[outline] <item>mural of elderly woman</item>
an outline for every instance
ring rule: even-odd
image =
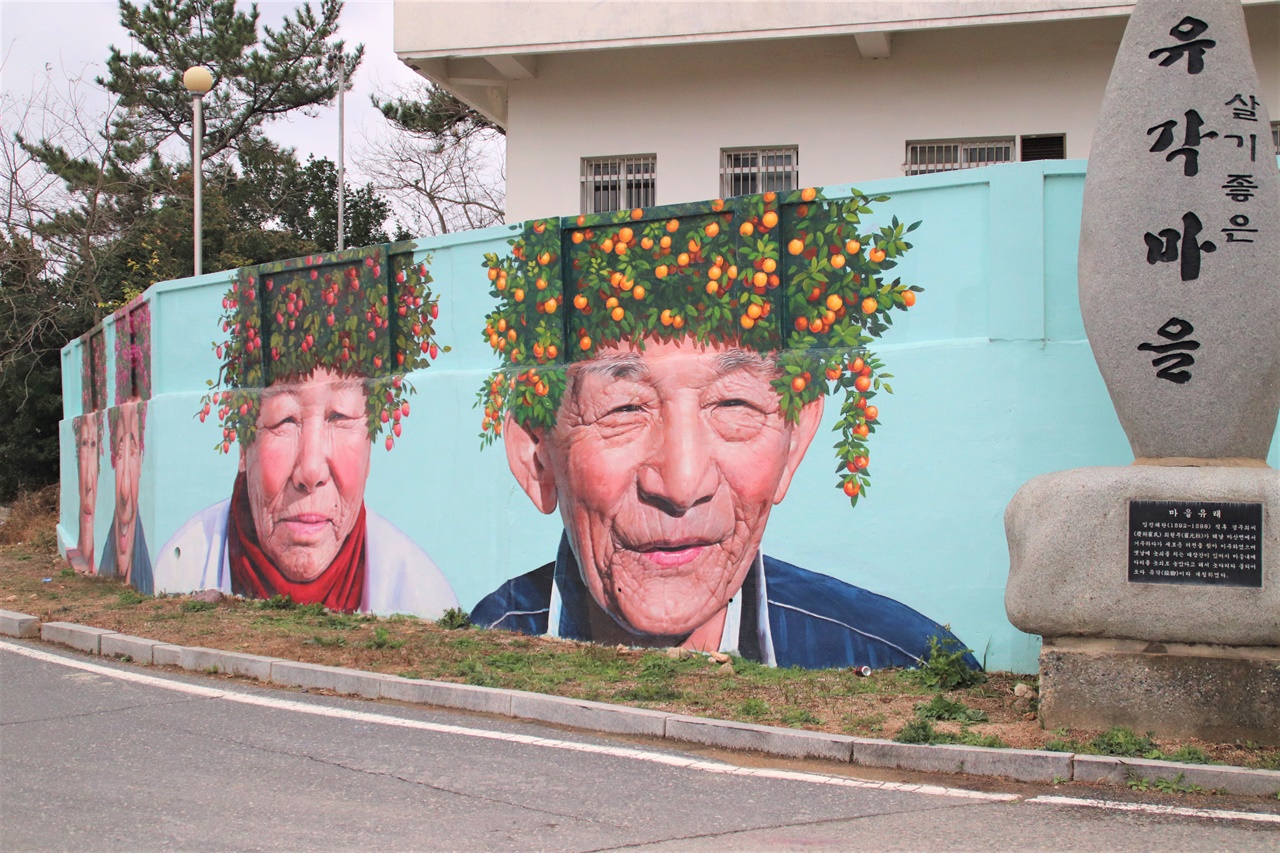
[[[195,515],[164,545],[156,568],[157,588],[165,592],[213,589],[258,599],[288,594],[297,603],[318,603],[340,612],[406,613],[432,619],[458,604],[451,588],[430,557],[405,534],[364,505],[374,439],[387,430],[384,446],[391,451],[410,411],[407,395],[413,390],[402,374],[427,366],[440,352],[431,328],[439,309],[426,285],[431,281],[426,264],[411,264],[408,257],[388,259],[385,248],[377,247],[245,269],[224,299],[223,330],[229,337],[215,349],[222,362],[221,378],[198,414],[202,421],[216,413],[223,427],[217,449],[226,454],[239,442],[239,466],[231,497]]]
[[[85,574],[95,574],[97,570],[94,536],[97,492],[101,461],[100,457],[103,435],[102,413],[98,411],[105,403],[105,349],[103,336],[99,330],[81,338],[82,370],[82,414],[73,419],[78,479],[78,529],[76,547],[68,549],[67,560],[76,571]]]
[[[99,574],[124,580],[146,595],[153,592],[152,567],[142,523],[139,518],[139,490],[144,444],[147,400],[150,396],[150,316],[148,304],[137,298],[116,312],[115,362],[116,370],[115,405],[108,410],[110,459],[115,475],[114,513]]]

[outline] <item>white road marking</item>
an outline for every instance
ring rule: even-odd
[[[1027,800],[1026,803],[1076,806],[1184,817],[1197,817],[1230,820],[1241,820],[1267,823],[1280,824],[1280,814],[1258,813],[1224,810],[1205,809],[1157,804],[1135,803],[1047,795],[1043,795]]]
[[[664,765],[714,774],[775,779],[862,789],[870,789],[994,802],[1008,802],[1020,799],[1019,795],[983,792],[947,787],[854,779],[846,777],[766,768],[741,767],[730,764],[630,748],[592,744],[405,719],[389,715],[316,705],[268,696],[260,696],[180,682],[128,670],[121,670],[0,641],[0,648],[34,659],[128,682],[209,699],[219,699],[247,705],[319,716],[461,736],[516,743],[532,746],[594,754]]]
[[[406,719],[382,714],[328,707],[266,696],[259,696],[180,682],[128,670],[121,670],[0,641],[0,648],[31,658],[80,670],[91,674],[210,699],[220,699],[247,705],[375,724],[615,757],[716,774],[775,779],[862,789],[871,789],[957,798],[988,802],[1009,802],[1021,800],[1020,795],[982,792],[949,787],[854,779],[846,777],[766,768],[754,768],[629,748],[591,744]],[[1280,824],[1280,815],[1044,795],[1023,801],[1035,804],[1075,806],[1163,815]]]

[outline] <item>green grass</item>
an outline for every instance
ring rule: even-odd
[[[781,721],[784,725],[795,728],[800,728],[806,725],[821,725],[823,721],[806,709],[791,707],[783,710],[780,716]]]
[[[366,647],[379,650],[388,649],[400,649],[404,644],[406,640],[392,638],[388,630],[380,624],[374,627],[374,633],[372,638],[366,642]]]
[[[126,588],[119,593],[118,598],[118,604],[121,606],[135,606],[149,599],[142,595],[132,588]]]
[[[951,700],[938,693],[928,703],[919,703],[914,706],[915,715],[920,719],[957,721],[962,723],[985,722],[989,721],[989,717],[986,712],[970,708],[961,702]]]

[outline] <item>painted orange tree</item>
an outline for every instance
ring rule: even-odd
[[[498,439],[507,413],[526,427],[552,427],[565,385],[565,363],[589,358],[603,345],[689,338],[703,344],[717,342],[775,355],[779,369],[773,381],[786,417],[794,424],[803,406],[827,394],[843,393],[836,446],[839,486],[854,505],[870,484],[868,440],[879,424],[879,412],[871,401],[880,390],[892,392],[883,363],[866,346],[892,326],[892,312],[911,308],[922,288],[888,276],[912,245],[903,238],[921,224],[892,221],[876,229],[864,228],[863,221],[886,196],[829,199],[813,189],[580,217],[575,221],[538,220],[527,223],[507,256],[485,255],[484,265],[497,306],[485,319],[484,337],[503,362],[479,391],[479,405],[483,407],[482,444]]]
[[[213,345],[222,366],[217,380],[211,380],[198,415],[201,421],[216,412],[223,429],[217,448],[228,454],[234,441],[253,442],[261,389],[274,382],[304,379],[320,368],[366,381],[368,426],[371,441],[387,428],[386,447],[391,450],[411,409],[406,397],[414,390],[403,374],[427,367],[443,349],[434,338],[433,325],[439,314],[438,300],[430,290],[429,260],[414,263],[410,249],[395,254],[385,245],[299,259],[243,269],[221,302],[224,310],[220,328],[227,337]]]

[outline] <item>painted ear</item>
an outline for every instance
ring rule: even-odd
[[[825,397],[821,396],[802,407],[797,423],[791,427],[791,436],[787,454],[787,460],[774,495],[774,504],[781,502],[788,490],[793,476],[812,441],[820,424],[824,409]]]
[[[541,513],[550,514],[555,511],[557,504],[556,481],[550,465],[549,450],[544,432],[540,429],[531,430],[519,424],[509,412],[503,422],[504,436],[503,440],[510,468],[518,483]]]

